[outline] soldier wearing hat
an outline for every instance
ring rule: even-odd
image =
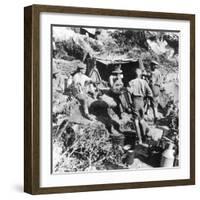
[[[154,95],[154,96],[158,96],[159,94],[160,88],[162,81],[162,77],[160,71],[158,70],[158,66],[159,66],[158,62],[154,61],[152,61],[150,65],[151,69],[151,86],[153,86],[152,88]]]
[[[113,71],[112,72],[112,73],[109,78],[109,83],[112,88],[114,84],[117,80],[122,82],[123,76],[121,68],[121,65],[116,65]]]
[[[137,68],[136,71],[136,78],[132,80],[129,82],[128,91],[131,93],[132,97],[132,108],[134,120],[135,125],[137,134],[139,139],[139,143],[142,144],[143,142],[143,137],[146,133],[146,124],[144,118],[144,99],[147,98],[151,100],[153,96],[152,91],[148,84],[146,80],[142,79],[142,70],[139,68]]]
[[[88,119],[90,120],[94,120],[93,116],[89,114],[89,109],[88,111],[89,103],[89,97],[88,92],[93,93],[94,93],[94,89],[92,81],[86,74],[85,76],[86,69],[86,65],[82,63],[79,63],[77,69],[77,71],[73,77],[73,95],[78,99],[81,104],[84,116]]]
[[[150,86],[152,90],[153,94],[154,101],[153,101],[151,106],[152,106],[153,111],[154,115],[154,122],[156,122],[157,118],[157,109],[159,98],[161,85],[162,83],[162,77],[161,73],[158,69],[159,63],[157,61],[153,60],[154,61],[151,61],[150,65],[151,71],[151,75]]]
[[[118,115],[119,118],[121,118],[121,115],[123,111],[122,110],[120,99],[120,96],[122,92],[122,90],[124,86],[123,81],[122,83],[123,76],[121,68],[121,65],[116,65],[115,64],[114,69],[111,74],[109,78],[109,84],[111,88],[110,90],[110,94],[109,95],[113,98],[117,105],[114,109],[113,107],[114,112]]]

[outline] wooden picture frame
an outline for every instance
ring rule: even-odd
[[[60,6],[38,5],[34,5],[25,7],[24,12],[24,191],[31,194],[39,194],[73,192],[96,191],[102,190],[125,189],[137,188],[158,187],[166,186],[189,185],[195,184],[195,16],[191,14],[165,13],[157,12],[118,10],[91,8],[67,7]],[[173,180],[145,181],[137,182],[113,183],[82,185],[73,186],[73,185],[50,187],[41,187],[40,184],[40,142],[40,125],[41,127],[40,116],[41,105],[40,102],[40,69],[40,44],[41,40],[40,35],[40,13],[48,13],[71,14],[88,15],[92,18],[94,16],[105,16],[134,18],[175,20],[182,21],[187,21],[190,25],[190,29],[189,33],[190,37],[190,44],[189,48],[190,56],[190,66],[188,66],[190,71],[190,134],[189,132],[190,142],[189,178],[185,179]]]

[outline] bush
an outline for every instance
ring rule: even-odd
[[[101,170],[105,170],[108,164],[123,166],[122,161],[122,157],[124,153],[122,148],[120,145],[112,144],[108,131],[105,128],[103,124],[97,122],[92,124],[84,125],[79,125],[77,132],[77,124],[76,126],[76,131],[73,125],[67,125],[63,131],[59,140],[54,141],[55,147],[62,146],[62,151],[56,155],[58,159],[56,161],[54,169],[54,172],[60,173],[65,172],[88,171]]]

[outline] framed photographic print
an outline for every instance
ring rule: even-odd
[[[184,185],[190,185],[195,184],[195,16],[191,14],[186,14],[86,8],[39,5],[32,5],[24,9],[24,144],[24,191],[33,194],[92,191],[103,190]]]

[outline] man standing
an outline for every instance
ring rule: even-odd
[[[86,65],[82,63],[79,63],[77,70],[77,71],[73,77],[73,84],[72,82],[73,87],[73,91],[72,91],[74,96],[78,99],[81,104],[83,113],[86,118],[90,120],[94,120],[94,118],[90,115],[88,110],[89,104],[89,99],[88,92],[94,94],[94,88],[92,82],[92,81],[89,77],[85,75],[86,69]]]
[[[156,122],[157,118],[157,109],[159,100],[160,90],[162,82],[162,77],[160,71],[158,69],[159,64],[155,61],[152,61],[150,65],[151,69],[151,75],[150,86],[153,92],[154,101],[152,101],[152,105],[151,105],[153,110],[154,118],[154,122]]]
[[[128,90],[132,95],[133,99],[132,104],[132,108],[134,116],[134,120],[136,128],[136,131],[138,135],[139,139],[139,143],[142,144],[142,135],[145,135],[146,133],[146,123],[144,120],[144,98],[147,97],[152,101],[153,95],[152,91],[147,82],[145,81],[147,80],[142,79],[142,70],[138,68],[137,70],[136,68],[136,78],[130,81],[129,84]]]

